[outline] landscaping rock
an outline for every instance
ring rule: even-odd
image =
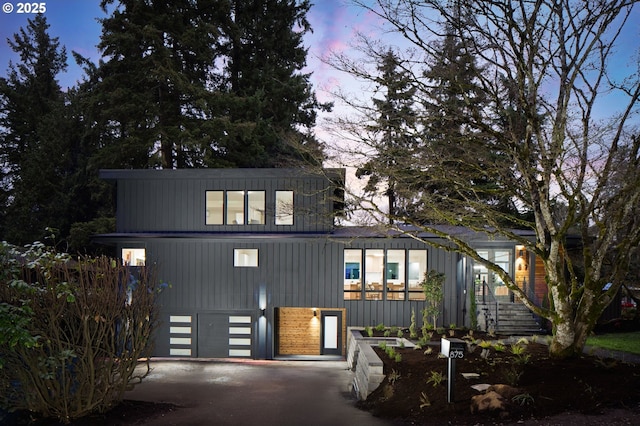
[[[472,397],[470,410],[472,414],[491,413],[496,413],[504,416],[508,415],[508,408],[513,397],[522,393],[520,389],[504,384],[496,384],[488,387],[484,394]]]
[[[471,402],[471,413],[476,414],[502,412],[506,411],[507,407],[507,401],[500,394],[494,391],[489,391],[484,394],[472,397]]]
[[[500,395],[508,401],[511,401],[515,396],[523,393],[523,390],[504,384],[497,384],[491,386],[487,388],[486,392],[494,391]]]

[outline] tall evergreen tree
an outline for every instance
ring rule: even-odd
[[[422,190],[430,192],[429,201],[438,200],[439,209],[431,210],[435,215],[428,219],[434,222],[444,221],[438,214],[439,210],[447,211],[449,206],[457,205],[461,201],[471,206],[476,203],[485,203],[496,207],[496,211],[513,215],[518,212],[510,197],[505,196],[501,188],[504,179],[509,179],[511,166],[503,152],[496,148],[492,133],[481,121],[490,105],[487,94],[477,78],[483,71],[478,65],[476,59],[468,50],[468,45],[473,45],[473,40],[462,36],[450,25],[445,31],[445,35],[437,44],[436,50],[441,53],[435,56],[424,73],[426,88],[421,95],[424,113],[421,122],[423,129],[423,147],[420,155],[421,163],[428,165],[423,174]],[[497,169],[505,172],[496,174]],[[479,215],[478,220],[482,222],[483,218]],[[462,23],[465,17],[460,17]]]
[[[321,150],[311,133],[319,106],[312,92],[308,76],[299,72],[305,66],[306,51],[302,45],[302,37],[310,28],[305,16],[310,6],[308,2],[273,0],[204,0],[196,2],[189,0],[124,0],[119,2],[108,17],[102,20],[103,30],[99,46],[105,58],[98,66],[92,78],[94,86],[86,101],[98,127],[102,128],[100,160],[105,167],[162,168],[206,167],[271,167],[321,156]],[[103,10],[117,2],[113,0],[101,0]]]
[[[95,88],[88,102],[95,120],[103,130],[101,159],[105,166],[140,168],[152,167],[175,168],[201,166],[202,151],[211,138],[207,133],[208,126],[205,106],[209,95],[208,89],[214,84],[212,71],[216,57],[215,48],[218,31],[213,23],[217,20],[218,1],[162,0],[125,0],[119,2],[109,17],[101,20],[103,30],[99,46],[105,59],[101,62],[93,77]],[[115,0],[102,0],[101,5],[105,11]]]
[[[376,82],[380,90],[384,92],[384,98],[373,98],[373,102],[376,112],[376,122],[367,128],[374,134],[371,144],[375,151],[366,163],[356,171],[356,176],[360,178],[367,177],[366,192],[375,193],[380,191],[379,185],[387,185],[382,192],[387,196],[390,222],[401,212],[406,216],[409,203],[403,196],[406,192],[397,186],[399,181],[407,182],[407,176],[398,176],[398,164],[402,161],[416,149],[417,139],[415,135],[417,116],[414,108],[416,92],[416,88],[408,72],[402,69],[399,59],[391,49],[381,57],[377,69],[380,74]]]
[[[242,167],[268,167],[288,165],[298,161],[310,161],[320,165],[323,157],[322,149],[313,136],[312,132],[318,109],[328,110],[331,105],[318,103],[312,90],[308,74],[300,73],[306,64],[307,52],[303,45],[303,35],[312,30],[306,17],[311,5],[308,0],[234,0],[229,3],[228,19],[224,27],[226,38],[224,53],[227,58],[225,96],[221,97],[225,114],[229,121],[225,131],[228,136],[223,143],[225,150],[214,151],[213,165],[219,162],[232,164]]]
[[[38,15],[8,41],[10,48],[21,56],[18,64],[9,63],[8,78],[0,78],[0,104],[2,108],[0,115],[0,153],[2,161],[3,219],[2,237],[14,243],[25,243],[44,237],[46,227],[69,230],[67,211],[70,201],[67,180],[72,171],[70,156],[72,150],[71,141],[67,133],[69,129],[64,95],[55,77],[66,68],[66,52],[57,39],[49,36],[48,31],[49,25],[44,16]]]

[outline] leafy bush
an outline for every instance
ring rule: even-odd
[[[421,283],[422,288],[425,295],[425,306],[423,310],[423,318],[430,318],[432,321],[433,328],[437,328],[437,319],[440,313],[441,306],[440,306],[444,296],[444,288],[445,274],[432,270],[425,274],[424,280]]]
[[[435,371],[431,371],[427,379],[427,383],[430,383],[435,387],[439,386],[445,379],[445,377],[441,372]]]
[[[37,242],[21,250],[5,243],[0,243],[0,360],[0,407],[10,411],[24,409],[45,417],[54,417],[65,423],[93,412],[104,412],[122,399],[125,391],[143,379],[149,372],[148,360],[140,369],[138,360],[151,355],[150,338],[157,326],[156,298],[160,288],[153,269],[125,267],[106,257],[73,259],[68,254],[58,253]]]

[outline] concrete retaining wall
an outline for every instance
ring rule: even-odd
[[[364,400],[377,388],[384,379],[383,362],[374,351],[372,346],[377,346],[381,342],[385,342],[389,345],[409,347],[414,347],[415,345],[406,339],[377,337],[364,337],[359,329],[349,329],[347,333],[348,342],[347,359],[348,368],[355,371],[353,387],[359,399]]]

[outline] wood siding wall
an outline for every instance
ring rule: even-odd
[[[321,355],[321,318],[322,308],[316,308],[316,317],[312,308],[290,308],[284,307],[276,309],[277,315],[276,329],[278,334],[276,351],[278,355]],[[333,308],[329,310],[335,311],[338,310],[342,311],[342,324],[341,337],[343,356],[345,352],[346,340],[345,309],[337,309]]]

